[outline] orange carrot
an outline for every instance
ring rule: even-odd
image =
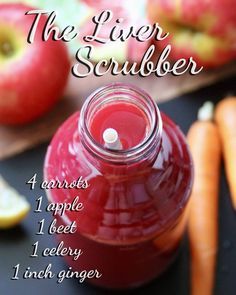
[[[233,205],[236,210],[236,97],[230,97],[224,99],[217,104],[215,115],[215,119],[217,123],[219,129],[222,142],[226,173],[231,195]]]
[[[208,102],[208,110],[200,112],[200,119],[193,124],[190,129],[187,136],[190,147],[192,153],[195,173],[193,188],[190,203],[190,207],[188,227],[188,231],[190,244],[191,258],[191,295],[208,295],[213,294],[216,262],[218,234],[218,225],[217,221],[218,209],[218,190],[221,152],[220,143],[220,139],[217,127],[211,120],[213,109]],[[208,114],[209,109],[211,112]]]

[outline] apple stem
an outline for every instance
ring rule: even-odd
[[[13,48],[10,42],[4,41],[5,42],[1,42],[0,45],[0,53],[4,54],[3,55],[8,57],[12,55],[13,51]]]

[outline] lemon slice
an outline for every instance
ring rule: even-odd
[[[16,225],[21,222],[22,219],[26,216],[30,209],[30,205],[26,199],[18,193],[15,189],[11,187],[5,182],[1,176],[0,177],[0,229],[4,229],[12,227]]]

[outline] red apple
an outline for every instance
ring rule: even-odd
[[[21,124],[30,122],[39,117],[52,108],[52,106],[56,103],[63,93],[64,88],[66,84],[70,67],[70,63],[66,48],[62,41],[54,41],[50,40],[46,42],[42,42],[42,30],[46,20],[46,16],[43,16],[40,20],[34,42],[30,44],[27,43],[27,37],[33,21],[34,16],[30,15],[25,15],[26,11],[32,10],[33,8],[20,4],[11,4],[0,4],[0,123],[7,124]]]
[[[208,67],[212,67],[224,64],[236,57],[236,17],[235,0],[184,0],[180,1],[164,0],[148,0],[148,11],[149,17],[152,22],[158,22],[170,35],[166,40],[157,43],[162,50],[167,44],[172,44],[172,50],[171,57],[175,60],[181,58],[188,58],[191,56],[201,65]]]
[[[121,64],[128,60],[140,62],[145,52],[149,46],[149,42],[140,42],[134,39],[135,38],[130,38],[124,42],[117,40],[113,42],[108,41],[105,45],[97,42],[93,42],[87,43],[83,42],[83,36],[90,35],[94,32],[95,25],[91,20],[93,16],[101,14],[105,10],[112,10],[112,19],[108,22],[104,24],[101,30],[98,35],[101,38],[108,40],[112,29],[114,26],[118,26],[122,30],[124,30],[128,35],[130,26],[133,26],[138,29],[142,25],[148,24],[148,21],[146,17],[139,18],[137,12],[131,11],[130,6],[124,0],[120,0],[119,2],[114,1],[102,0],[97,1],[95,0],[83,0],[89,5],[90,13],[84,23],[80,27],[80,42],[84,45],[92,44],[94,48],[91,57],[91,61],[98,62],[102,59],[108,59],[113,58]],[[118,24],[116,21],[119,18],[124,20]]]

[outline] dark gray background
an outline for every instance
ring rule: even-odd
[[[39,240],[40,245],[38,250],[55,245],[53,236],[48,236],[46,233],[42,236],[36,236],[35,233],[38,229],[38,223],[42,218],[46,218],[46,225],[48,225],[51,218],[49,213],[44,212],[36,214],[32,209],[30,214],[20,226],[8,231],[0,231],[0,295],[10,295],[14,294],[23,295],[55,294],[60,295],[65,294],[72,295],[79,294],[83,295],[88,294],[96,294],[100,295],[109,294],[119,294],[122,292],[114,292],[101,290],[93,287],[87,284],[80,284],[75,280],[65,280],[62,284],[58,285],[55,279],[49,280],[38,280],[34,279],[13,281],[9,279],[13,276],[13,266],[19,263],[21,264],[21,274],[28,265],[33,270],[37,270],[44,269],[47,264],[51,262],[56,273],[63,269],[66,269],[62,258],[31,258],[29,257],[32,252],[32,244]],[[223,168],[222,167],[221,183],[219,203],[219,249],[217,267],[215,290],[215,294],[220,295],[236,295],[236,216],[230,202],[229,193]],[[43,164],[47,143],[27,152],[4,161],[0,162],[0,172],[8,181],[13,186],[31,202],[33,210],[36,205],[35,199],[42,195],[44,196],[44,205],[46,205],[46,200],[44,191],[37,189],[31,192],[25,182],[36,172],[39,177],[39,182],[42,178],[42,172]],[[236,94],[236,76],[218,84],[178,98],[177,99],[160,105],[160,109],[167,113],[182,129],[186,133],[190,125],[196,118],[198,109],[205,100],[212,100],[215,102],[224,96],[229,93]],[[189,294],[189,259],[188,242],[186,236],[182,249],[178,258],[169,270],[159,278],[148,285],[139,289],[121,293],[124,294],[132,294],[185,295]]]

